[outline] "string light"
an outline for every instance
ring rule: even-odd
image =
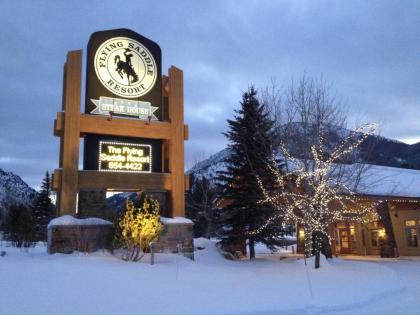
[[[370,199],[360,203],[361,199],[356,194],[355,188],[350,187],[349,177],[343,178],[344,174],[336,169],[341,158],[351,153],[370,135],[378,128],[376,124],[365,125],[353,131],[329,154],[325,152],[323,128],[321,123],[318,144],[311,145],[311,160],[300,160],[292,157],[285,145],[281,142],[280,149],[286,162],[286,167],[285,171],[278,169],[275,155],[271,159],[268,168],[275,180],[275,191],[268,191],[259,177],[256,178],[263,197],[260,203],[272,205],[277,211],[275,215],[268,219],[265,223],[255,230],[248,232],[249,235],[257,235],[280,218],[283,226],[297,224],[303,227],[305,246],[305,254],[310,256],[314,244],[319,250],[322,245],[322,237],[315,237],[315,243],[312,239],[312,235],[322,235],[331,240],[328,229],[331,224],[345,221],[365,224],[379,219],[376,209],[378,202]]]

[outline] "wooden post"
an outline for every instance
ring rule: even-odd
[[[163,76],[163,96],[165,105],[162,109],[162,115],[168,117],[169,121],[161,121],[152,123],[116,118],[110,121],[103,117],[93,115],[81,114],[81,86],[82,50],[68,52],[66,63],[64,67],[63,102],[62,112],[58,113],[55,121],[54,134],[60,137],[60,169],[55,171],[53,175],[53,189],[57,191],[57,201],[58,215],[75,214],[77,205],[77,194],[80,189],[132,189],[140,187],[147,188],[157,188],[169,190],[171,212],[167,215],[174,216],[185,216],[185,191],[188,187],[188,181],[185,177],[184,170],[184,142],[188,137],[188,126],[184,125],[183,75],[183,71],[173,66],[169,69],[168,77]],[[162,168],[163,174],[129,174],[125,173],[117,174],[110,174],[97,171],[78,171],[78,164],[80,137],[89,134],[113,135],[127,137],[141,137],[162,140]]]
[[[61,183],[59,191],[59,202],[58,207],[59,215],[74,214],[76,210],[76,206],[78,189],[78,161],[79,155],[80,127],[81,83],[82,61],[82,50],[70,51],[67,56],[65,67],[63,97],[64,122],[64,126],[60,141],[60,168],[62,168]]]
[[[169,170],[171,174],[172,186],[171,194],[172,212],[172,216],[185,216],[185,189],[184,166],[184,122],[183,77],[183,72],[179,69],[173,66],[169,70],[169,118],[171,125],[171,133],[172,137],[169,141]]]

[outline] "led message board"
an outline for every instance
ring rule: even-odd
[[[152,169],[152,149],[151,145],[143,144],[128,143],[108,141],[99,141],[99,159],[98,163],[100,171],[119,172],[151,173]]]
[[[138,172],[142,173],[147,172],[162,172],[162,144],[160,140],[142,138],[120,137],[114,136],[92,135],[85,140],[85,146],[83,164],[84,170],[94,170],[120,172]],[[131,163],[140,163],[143,165],[131,165]],[[138,150],[143,150],[143,157],[141,154]],[[147,163],[147,157],[149,157],[149,163]],[[124,163],[130,163],[125,167]],[[119,162],[117,163],[110,163],[112,162]]]

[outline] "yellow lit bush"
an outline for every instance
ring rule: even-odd
[[[143,257],[145,253],[149,251],[150,243],[158,238],[163,228],[163,225],[160,220],[159,204],[157,200],[143,195],[141,199],[140,207],[136,207],[132,201],[127,200],[126,205],[126,210],[118,223],[119,232],[119,236],[126,250],[123,256],[123,259],[129,261],[138,261]]]

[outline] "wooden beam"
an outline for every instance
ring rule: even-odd
[[[61,184],[62,170],[60,169],[55,169],[51,176],[51,189],[54,191],[59,191],[60,189]]]
[[[171,124],[171,133],[172,137],[169,141],[169,169],[171,174],[172,186],[171,194],[172,208],[172,216],[185,216],[185,188],[184,163],[184,140],[185,136],[184,119],[184,107],[183,84],[183,71],[173,66],[169,70],[169,117]]]
[[[82,50],[70,51],[67,55],[67,59],[65,67],[64,101],[63,106],[64,112],[61,121],[64,131],[61,136],[60,153],[60,165],[63,169],[61,176],[59,195],[59,199],[58,209],[59,215],[74,214],[76,210],[78,178],[78,169],[79,149],[80,133],[79,129],[80,123],[81,87],[82,59]]]
[[[94,134],[109,135],[128,137],[140,137],[154,139],[171,139],[171,128],[169,122],[151,121],[150,124],[146,121],[134,120],[123,118],[118,118],[114,116],[111,121],[107,116],[99,116],[87,114],[80,114],[80,137],[88,133]],[[57,136],[61,136],[63,129],[63,120],[64,112],[58,112],[56,121],[55,122],[55,127],[54,134]]]
[[[119,191],[136,191],[148,189],[162,189],[171,190],[171,175],[167,173],[124,173],[106,172],[90,170],[78,171],[78,190],[90,190],[105,189]],[[52,186],[52,190],[59,190],[60,181],[62,174],[62,170],[55,170],[53,175]]]
[[[184,186],[185,191],[188,191],[190,188],[190,177],[189,175],[185,175],[185,188]]]

